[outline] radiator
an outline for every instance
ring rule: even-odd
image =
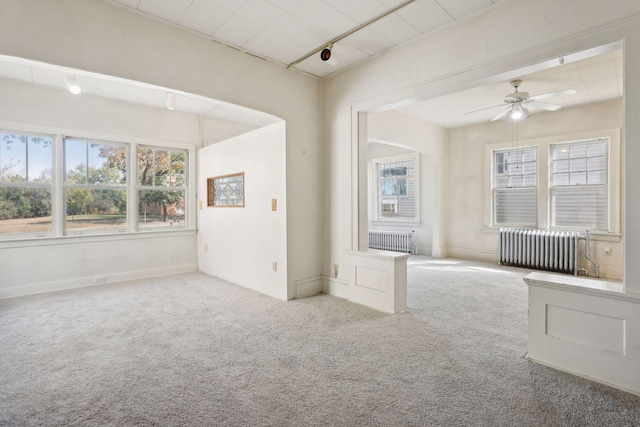
[[[417,253],[417,245],[415,241],[414,233],[410,232],[380,231],[375,231],[369,230],[369,248],[378,249],[415,254]]]
[[[541,230],[530,230],[503,228],[500,231],[499,264],[566,273],[577,275],[578,271],[578,248],[579,232],[568,232]]]

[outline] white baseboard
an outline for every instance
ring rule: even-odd
[[[322,276],[318,275],[313,277],[299,280],[295,282],[295,299],[308,297],[322,293]]]
[[[332,277],[330,276],[322,275],[322,291],[323,293],[341,298],[349,299],[349,284],[347,280]]]
[[[494,251],[482,250],[474,249],[470,248],[452,247],[447,247],[446,253],[448,257],[469,260],[485,262],[492,263],[497,263],[498,257],[498,253]]]
[[[96,275],[105,278],[105,282],[96,283],[96,276],[78,278],[59,281],[39,283],[9,288],[0,289],[0,299],[10,298],[22,296],[76,288],[85,287],[128,280],[153,277],[197,271],[199,266],[196,264],[187,264],[179,266],[167,267],[152,269]]]
[[[532,358],[527,354],[524,358],[538,364],[539,364],[553,369],[571,374],[582,378],[602,384],[633,394],[640,396],[640,392],[636,390],[630,389],[620,386],[616,384],[605,381],[580,373],[572,371],[572,370],[559,367],[552,364],[548,363]]]

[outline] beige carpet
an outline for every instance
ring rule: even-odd
[[[393,317],[325,295],[285,303],[199,273],[114,284],[0,301],[0,425],[172,425],[301,426],[627,426],[640,425],[640,397],[525,361],[526,346],[526,287],[522,280],[524,269],[498,269],[495,265],[411,257],[409,269],[409,310]]]

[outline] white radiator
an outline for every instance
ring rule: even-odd
[[[578,245],[579,233],[575,232],[552,231],[546,230],[532,230],[501,228],[500,233],[499,264],[567,273],[578,275]]]
[[[413,232],[402,232],[369,230],[369,248],[393,251],[398,252],[404,252],[412,254],[417,254],[417,245],[415,241],[415,237]]]

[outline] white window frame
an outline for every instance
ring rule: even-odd
[[[370,180],[369,184],[370,188],[371,201],[369,208],[373,214],[369,217],[373,218],[373,225],[381,225],[390,224],[420,226],[420,195],[420,157],[418,152],[377,158],[371,160],[369,166],[370,170],[369,174]],[[379,215],[378,168],[380,164],[414,161],[414,190],[415,194],[414,199],[414,217],[387,217]]]
[[[600,187],[604,188],[605,194],[605,208],[604,212],[605,218],[605,229],[589,229],[590,232],[603,233],[611,233],[611,228],[610,214],[611,208],[610,185],[611,175],[610,171],[611,141],[609,137],[602,137],[598,138],[593,138],[555,143],[549,145],[549,154],[548,181],[549,185],[548,194],[549,218],[549,228],[561,230],[572,230],[581,229],[581,227],[573,226],[560,226],[555,224],[554,201],[554,190],[557,188],[571,188],[571,185],[554,185],[553,174],[553,149],[557,147],[569,147],[573,145],[580,145],[587,144],[591,142],[604,141],[605,147],[606,182],[604,184],[590,185],[581,185],[582,188],[587,187]]]
[[[130,205],[131,179],[132,174],[130,169],[131,149],[131,145],[127,143],[78,137],[71,135],[63,136],[63,145],[64,159],[61,174],[61,179],[63,182],[63,192],[64,198],[62,211],[64,236],[79,235],[110,234],[128,232],[130,231],[130,223],[131,209]],[[126,184],[117,185],[93,184],[87,183],[83,184],[67,183],[67,176],[66,153],[67,140],[78,140],[83,142],[123,147],[126,149],[127,163]],[[121,227],[103,230],[81,229],[67,230],[67,191],[71,189],[96,190],[109,190],[126,191],[127,204],[125,225]]]
[[[492,150],[491,159],[491,224],[495,227],[511,227],[534,228],[538,228],[538,197],[539,179],[538,179],[540,171],[539,151],[537,146],[528,145],[530,146],[522,146],[498,149]],[[498,153],[507,153],[519,151],[531,150],[533,149],[536,153],[536,183],[533,189],[535,196],[535,221],[533,224],[515,223],[499,223],[496,217],[497,213],[496,200],[496,195],[498,191],[511,191],[509,187],[497,187],[496,180],[497,175],[496,168],[496,158]],[[512,187],[515,188],[521,189],[530,187]]]
[[[589,233],[595,240],[618,241],[621,236],[622,228],[621,211],[623,196],[621,188],[622,172],[621,159],[621,130],[617,128],[524,140],[519,141],[516,145],[520,147],[538,146],[538,229],[550,229],[551,211],[549,189],[549,171],[551,167],[549,157],[549,145],[574,141],[600,139],[609,138],[608,172],[608,189],[607,187],[609,213],[608,218],[608,232],[593,231]],[[495,225],[492,220],[493,216],[492,207],[493,200],[492,187],[492,178],[493,152],[497,150],[506,149],[514,146],[513,141],[487,144],[484,147],[484,204],[483,208],[484,228],[486,232],[492,234],[496,233],[500,227]]]
[[[176,148],[152,145],[136,144],[133,151],[135,151],[134,159],[138,158],[138,152],[141,148],[145,149],[160,150],[171,152],[181,152],[184,156],[184,186],[180,187],[152,186],[142,186],[138,181],[138,167],[137,160],[135,163],[135,171],[134,186],[136,205],[136,229],[141,232],[147,232],[186,229],[188,226],[188,216],[190,207],[188,203],[189,199],[189,161],[190,155],[189,151],[183,148]],[[183,225],[173,226],[171,223],[165,226],[141,229],[138,225],[139,223],[139,214],[137,211],[137,206],[139,202],[139,193],[144,190],[151,191],[180,191],[184,193],[185,220]]]
[[[52,214],[51,225],[49,231],[5,233],[0,234],[0,239],[19,238],[30,238],[49,237],[54,235],[55,225],[55,210],[56,208],[54,200],[56,173],[54,158],[57,143],[55,135],[47,133],[4,128],[0,128],[0,133],[18,134],[27,137],[27,142],[29,137],[42,137],[51,139],[52,147],[52,156],[51,163],[52,175],[50,183],[38,183],[28,182],[29,159],[27,150],[26,164],[25,166],[27,173],[27,181],[23,182],[6,182],[0,181],[0,187],[5,188],[36,188],[49,189],[51,196],[51,208]],[[28,143],[27,148],[28,151]]]
[[[192,205],[196,197],[195,180],[196,144],[125,136],[117,134],[99,133],[74,129],[0,121],[0,128],[10,133],[53,137],[52,208],[52,230],[48,233],[0,233],[0,247],[25,247],[55,245],[61,242],[71,243],[78,239],[94,242],[158,236],[169,233],[173,235],[190,235],[196,231],[196,207]],[[128,225],[127,231],[119,232],[72,234],[65,234],[65,222],[66,208],[64,200],[65,170],[64,137],[89,140],[113,144],[124,144],[130,147],[127,183],[128,189],[127,211]],[[181,227],[160,227],[156,230],[138,230],[137,225],[138,218],[137,211],[138,202],[136,181],[133,177],[137,167],[135,155],[137,144],[169,150],[185,150],[187,154],[185,162],[185,180],[186,184],[185,205],[185,225]]]

